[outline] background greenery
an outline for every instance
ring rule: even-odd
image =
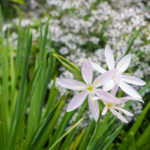
[[[51,32],[49,32],[49,22],[52,16],[48,17],[48,11],[42,12],[39,18],[35,20],[34,24],[31,24],[30,27],[23,27],[21,22],[26,18],[30,16],[29,1],[14,0],[8,1],[1,1],[2,8],[3,20],[1,14],[0,25],[1,32],[0,41],[0,93],[0,149],[4,150],[7,149],[13,150],[14,149],[21,150],[19,149],[33,150],[44,149],[77,150],[75,149],[84,150],[84,149],[91,150],[117,150],[124,150],[129,149],[146,150],[150,149],[149,140],[150,142],[150,111],[149,92],[145,93],[150,87],[149,76],[144,76],[144,79],[148,82],[146,86],[140,90],[144,100],[143,109],[142,113],[138,116],[136,120],[132,120],[128,125],[125,125],[119,121],[109,113],[103,118],[101,117],[97,123],[92,119],[88,118],[85,110],[87,110],[87,103],[85,102],[83,107],[79,109],[78,113],[75,111],[67,113],[65,111],[66,104],[70,96],[66,92],[61,96],[60,91],[55,85],[55,77],[62,73],[56,69],[62,65],[68,70],[77,78],[81,78],[78,67],[59,55],[59,51],[60,47],[65,46],[61,43],[57,43],[53,41]],[[99,47],[104,47],[107,42],[107,38],[104,34],[109,22],[103,22],[103,27],[100,31],[100,33],[95,33],[101,40],[97,45],[87,41],[87,43],[81,47],[93,53]],[[133,52],[132,48],[136,38],[140,37],[141,27],[140,30],[136,30],[131,34],[127,44],[128,46],[124,53]],[[6,30],[4,33],[3,26],[8,22],[13,24],[12,20],[17,17],[21,18],[18,26],[14,25]],[[140,59],[149,65],[143,58],[143,53],[139,50],[136,54]],[[34,34],[32,30],[35,28],[39,34],[39,37],[35,40],[33,40]],[[17,37],[16,44],[11,38],[13,32],[17,33]],[[53,83],[49,90],[48,86],[52,79]],[[132,101],[127,104],[126,108],[130,108]],[[92,7],[94,8],[97,3],[101,3],[103,1],[97,1]],[[133,71],[136,69],[133,65],[130,70]],[[39,1],[41,5],[45,6],[43,1]],[[46,23],[41,20],[46,17]],[[122,95],[121,90],[117,97]],[[74,14],[74,9],[70,11]],[[145,42],[149,42],[146,39]]]

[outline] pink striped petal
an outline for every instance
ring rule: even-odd
[[[94,69],[99,72],[102,73],[106,72],[107,71],[95,63],[91,61],[90,62],[91,64]]]
[[[119,104],[120,102],[120,100],[107,92],[99,89],[95,90],[95,93],[105,104],[110,103]]]
[[[143,86],[147,83],[146,82],[136,77],[127,75],[121,75],[121,80],[127,83],[136,85]]]
[[[88,94],[87,92],[82,92],[76,95],[72,98],[70,103],[69,104],[67,108],[67,112],[68,112],[72,111],[81,106],[84,101],[86,98]]]
[[[115,83],[113,82],[115,81],[112,80],[108,81],[108,82],[104,84],[103,89],[104,91],[108,91],[112,89],[113,88]]]
[[[127,115],[133,117],[131,116],[135,116],[133,114],[126,110],[120,107],[116,106],[114,107],[112,108],[114,108],[121,111]]]
[[[108,108],[109,107],[105,106],[102,112],[102,115],[105,115],[107,113],[108,109]]]
[[[126,93],[132,97],[141,99],[141,97],[138,92],[131,87],[131,86],[122,81],[119,83],[120,88]]]
[[[107,66],[108,66],[109,70],[114,69],[115,65],[114,57],[111,49],[109,45],[106,45],[105,50],[105,54]]]
[[[94,83],[95,87],[99,87],[103,85],[108,83],[108,81],[110,81],[116,73],[116,70],[115,69],[113,70],[108,71],[97,77],[94,81]]]
[[[131,59],[131,55],[129,54],[127,55],[120,60],[116,68],[118,69],[118,71],[122,73],[126,71],[130,63]]]
[[[79,81],[71,79],[57,79],[57,83],[61,86],[68,89],[75,90],[83,90],[85,88],[85,84]]]
[[[96,122],[98,120],[99,116],[99,105],[97,101],[95,99],[94,101],[90,95],[88,98],[88,102],[90,110],[91,111],[93,116]]]
[[[92,83],[93,75],[93,69],[91,65],[88,60],[84,60],[82,64],[82,76],[84,80],[87,84],[91,84]]]
[[[144,103],[144,101],[140,98],[136,98],[128,96],[126,97],[119,98],[121,102],[126,102],[130,100],[139,101]]]
[[[120,113],[116,111],[112,108],[109,110],[119,119],[123,122],[125,123],[129,123],[128,122]]]

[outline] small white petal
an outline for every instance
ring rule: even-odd
[[[114,57],[111,49],[109,45],[106,45],[105,49],[105,53],[106,61],[107,65],[110,70],[113,69],[114,69],[115,65]]]
[[[79,81],[71,79],[58,79],[56,80],[59,85],[65,88],[73,90],[83,90],[85,88],[85,84]]]
[[[127,115],[130,116],[135,116],[133,114],[126,110],[120,107],[116,106],[114,108],[121,111]]]
[[[104,84],[103,89],[104,91],[108,91],[112,89],[113,88],[115,83],[113,82],[115,81],[112,80],[108,81],[108,82]]]
[[[106,83],[107,85],[108,81],[110,81],[115,74],[116,74],[116,70],[114,69],[115,70],[111,70],[104,73],[97,77],[94,81],[94,83],[95,87],[99,87],[105,84]]]
[[[126,102],[130,100],[139,101],[144,103],[145,102],[141,99],[143,98],[136,98],[128,96],[127,97],[123,97],[119,98],[121,102]]]
[[[112,90],[111,91],[111,95],[115,96],[117,92],[119,87],[118,84],[115,84]]]
[[[117,67],[115,67],[119,70],[118,71],[122,73],[123,72],[127,69],[130,63],[131,59],[131,55],[129,54],[127,55],[121,59],[118,63]]]
[[[90,95],[88,98],[88,102],[90,110],[91,111],[93,116],[96,122],[98,120],[99,116],[99,105],[97,101],[95,99],[94,101]]]
[[[116,111],[112,108],[110,108],[110,111],[119,119],[123,122],[128,123],[128,122],[120,113]]]
[[[136,85],[143,86],[147,83],[146,82],[136,77],[127,75],[121,75],[121,80],[127,83]]]
[[[120,100],[107,92],[99,89],[98,89],[94,91],[97,96],[105,103],[110,103],[119,104],[120,102]]]
[[[107,71],[95,63],[91,61],[90,62],[91,64],[94,69],[99,72],[102,73],[106,72]]]
[[[126,93],[132,97],[138,98],[141,99],[141,97],[137,91],[135,90],[129,85],[122,81],[119,83],[120,88]]]
[[[67,112],[69,112],[76,109],[77,108],[82,105],[82,104],[86,98],[88,94],[87,92],[82,92],[76,95],[72,98],[70,103],[69,104],[67,108]]]
[[[108,108],[109,107],[105,106],[102,112],[102,115],[105,115],[107,113],[108,109]]]
[[[87,84],[91,84],[93,77],[93,69],[91,65],[88,60],[84,60],[82,64],[82,76],[84,80]]]

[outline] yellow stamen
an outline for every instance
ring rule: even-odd
[[[113,103],[108,103],[107,106],[109,108],[113,106]]]
[[[90,91],[92,91],[94,87],[92,86],[94,85],[90,85],[86,88]]]

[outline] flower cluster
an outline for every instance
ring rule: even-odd
[[[96,122],[98,120],[99,116],[99,107],[98,100],[101,100],[105,106],[102,112],[102,116],[106,114],[109,109],[117,118],[126,123],[128,122],[124,116],[119,112],[122,112],[129,116],[133,116],[133,114],[126,110],[122,108],[122,104],[130,100],[134,100],[143,102],[142,98],[136,90],[128,84],[132,84],[142,86],[146,84],[144,81],[136,77],[129,75],[123,73],[127,70],[131,60],[131,55],[129,54],[125,56],[119,61],[117,65],[115,63],[114,59],[113,54],[109,45],[105,46],[105,51],[106,63],[109,69],[110,70],[106,70],[101,67],[97,64],[93,62],[86,60],[83,61],[81,70],[82,74],[83,82],[72,79],[57,79],[58,84],[65,88],[78,91],[80,92],[72,98],[67,108],[67,112],[74,110],[82,105],[84,101],[88,98],[88,102],[90,110]],[[117,90],[118,92],[119,87],[126,93],[130,96],[128,96],[119,98],[116,97]],[[93,79],[93,69],[101,73],[94,81]],[[101,88],[99,87],[103,87],[103,89]]]
[[[142,28],[140,35],[136,39],[133,44],[131,49],[132,57],[134,61],[129,67],[134,69],[133,75],[143,78],[148,79],[150,75],[150,22],[150,12],[149,14],[150,6],[150,1],[146,0],[144,2],[141,0],[109,0],[109,2],[106,0],[99,1],[93,0],[48,0],[44,3],[36,0],[30,0],[29,3],[30,9],[29,14],[23,15],[22,24],[23,28],[26,28],[29,24],[32,29],[33,35],[33,46],[35,49],[39,49],[38,44],[40,38],[38,25],[39,23],[39,18],[42,22],[44,26],[48,18],[45,14],[49,13],[50,17],[49,28],[50,33],[47,35],[51,35],[52,44],[54,44],[50,46],[58,50],[60,54],[64,56],[69,60],[75,63],[80,68],[83,59],[88,57],[90,61],[91,60],[97,63],[103,64],[105,66],[105,61],[103,52],[105,43],[106,40],[114,48],[113,52],[116,57],[117,55],[117,61],[124,54],[126,49],[127,49],[129,40],[138,28]],[[10,40],[13,44],[14,52],[13,56],[16,57],[17,38],[16,29],[19,23],[19,18],[12,19],[12,23],[6,21],[2,28],[4,32],[10,31]],[[61,72],[60,77],[69,78],[74,78],[67,70],[60,66],[59,71]],[[135,105],[131,106],[132,110],[140,109],[140,111],[134,111],[137,116],[142,110],[142,104],[138,102],[135,102]],[[150,89],[148,89],[143,93],[143,97],[146,93],[150,93]],[[59,90],[63,93],[64,89],[59,86]],[[135,88],[138,90],[138,87]],[[126,119],[130,119],[129,117]]]

